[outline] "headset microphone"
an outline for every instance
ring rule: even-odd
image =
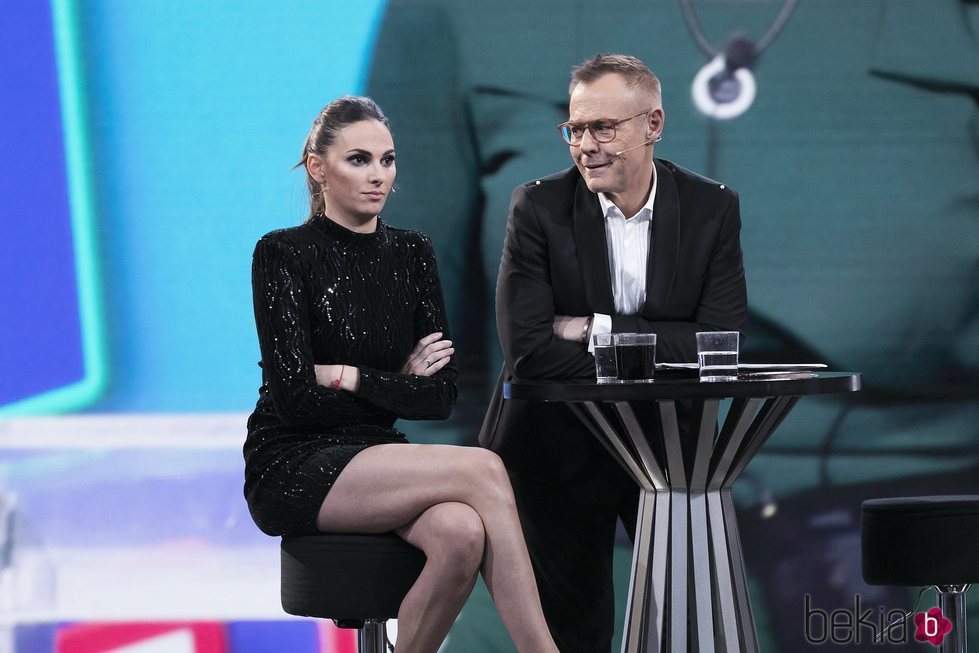
[[[615,153],[614,154],[615,157],[619,157],[625,153],[638,148],[660,141],[662,137],[658,137],[655,139],[651,139],[639,144]]]

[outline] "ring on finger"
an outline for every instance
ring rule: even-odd
[[[430,366],[432,364],[430,358],[426,357],[424,360],[426,366]]]

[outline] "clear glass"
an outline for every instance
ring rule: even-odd
[[[620,383],[648,383],[653,381],[655,369],[656,334],[632,333],[622,333],[613,335],[618,377]]]
[[[739,331],[712,331],[696,333],[700,381],[707,382],[728,381],[737,380],[739,345]]]
[[[597,382],[600,384],[617,382],[617,367],[614,344],[612,334],[593,334],[593,345]]]

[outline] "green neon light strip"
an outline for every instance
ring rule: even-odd
[[[36,415],[68,412],[86,407],[101,396],[106,386],[107,368],[102,305],[94,235],[94,213],[91,192],[91,171],[80,70],[80,56],[76,35],[77,18],[74,0],[51,0],[51,6],[58,73],[69,200],[76,271],[84,369],[83,380],[0,408],[0,416]]]

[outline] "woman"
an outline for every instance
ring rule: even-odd
[[[386,118],[372,99],[346,96],[326,106],[313,123],[301,155],[311,196],[311,215],[304,225],[266,234],[256,246],[253,263],[254,306],[262,357],[263,380],[257,405],[247,424],[245,494],[255,523],[268,535],[322,531],[379,533],[393,530],[428,556],[425,567],[400,607],[397,652],[437,651],[481,573],[517,648],[523,652],[558,651],[547,629],[507,475],[497,455],[479,448],[409,444],[393,426],[396,419],[445,419],[456,398],[455,371],[435,258],[429,240],[419,233],[391,228],[378,218],[395,179],[395,151]]]

